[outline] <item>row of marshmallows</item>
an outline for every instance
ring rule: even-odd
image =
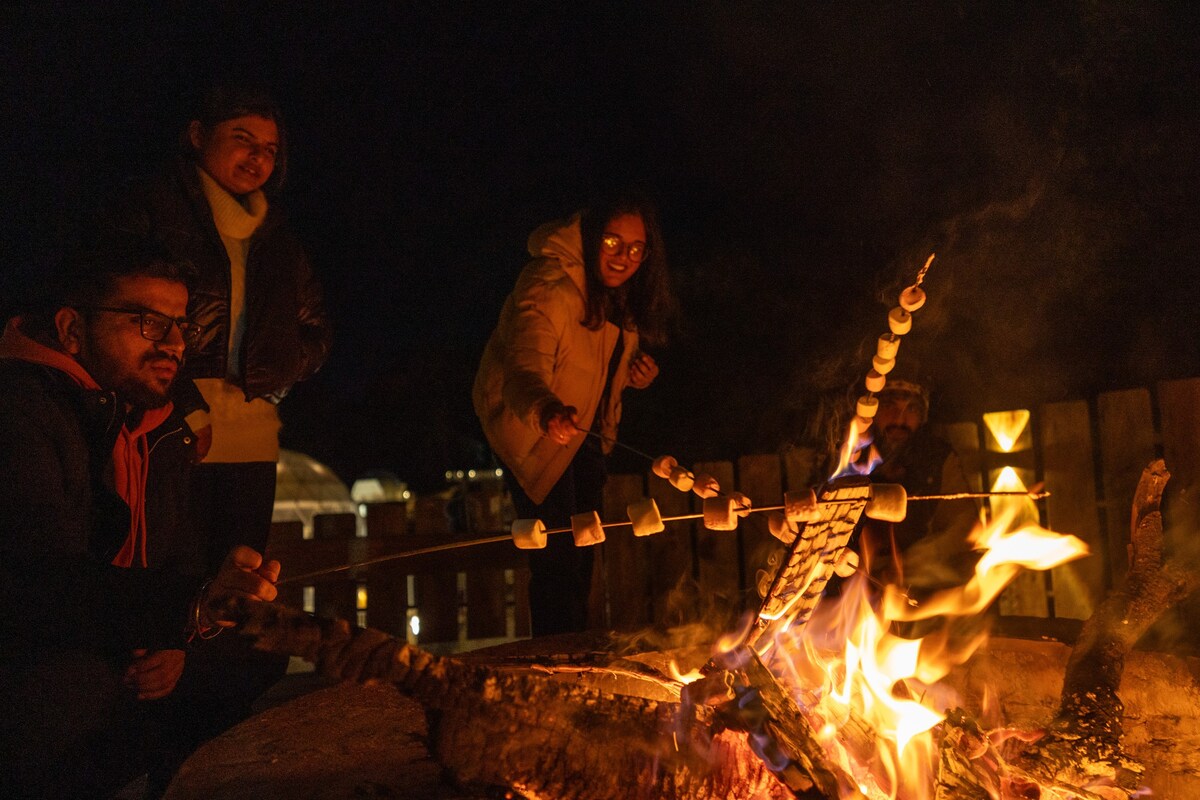
[[[886,383],[886,375],[894,368],[901,337],[912,329],[912,314],[925,304],[926,294],[920,287],[921,278],[932,260],[931,255],[916,283],[902,291],[899,298],[899,305],[890,311],[888,317],[889,332],[880,336],[877,342],[877,350],[872,362],[872,369],[868,372],[864,382],[867,393],[858,399],[856,407],[860,431],[870,426],[878,410],[878,400],[874,395],[882,390]]]
[[[785,545],[793,544],[801,525],[821,519],[821,505],[813,489],[785,492],[783,507],[754,510],[750,498],[739,492],[720,494],[719,483],[709,475],[693,476],[691,472],[681,468],[673,457],[663,456],[654,462],[654,472],[682,491],[695,491],[703,500],[702,515],[685,515],[677,519],[690,519],[702,516],[704,526],[710,530],[731,531],[737,528],[738,520],[758,511],[768,511],[768,530]],[[664,531],[665,525],[656,502],[649,497],[626,506],[629,522],[603,524],[596,510],[571,516],[571,530],[576,546],[590,546],[605,541],[604,528],[631,524],[635,536],[648,536]],[[903,520],[906,514],[907,496],[904,487],[897,484],[874,484],[864,514],[874,519],[893,522]],[[546,547],[547,535],[568,530],[548,530],[540,519],[516,519],[510,531],[517,547],[523,549],[540,549]]]

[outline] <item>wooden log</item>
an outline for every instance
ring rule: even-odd
[[[341,621],[320,620],[281,605],[241,602],[236,608],[242,631],[263,651],[296,655],[314,662],[321,674],[334,679],[391,682],[430,711],[430,737],[437,757],[460,785],[501,787],[532,796],[571,800],[610,800],[614,798],[660,798],[664,800],[723,800],[734,796],[786,800],[794,797],[750,750],[745,734],[728,730],[715,734],[703,716],[681,717],[681,707],[672,694],[663,695],[664,681],[644,695],[616,694],[557,677],[550,669],[500,669],[434,656],[375,630],[354,628]]]
[[[1164,556],[1163,520],[1160,505],[1170,475],[1161,459],[1146,466],[1134,496],[1131,524],[1132,560],[1126,583],[1110,594],[1085,623],[1066,667],[1060,708],[1049,735],[1032,749],[1024,761],[1043,773],[1070,780],[1077,776],[1080,762],[1103,765],[1119,786],[1133,790],[1142,770],[1122,749],[1124,706],[1118,694],[1127,656],[1135,644],[1163,613],[1200,586],[1200,575],[1191,564]]]

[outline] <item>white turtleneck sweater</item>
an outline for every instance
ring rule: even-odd
[[[247,402],[243,392],[236,383],[240,367],[238,354],[245,331],[245,284],[246,262],[251,237],[265,218],[267,211],[267,200],[261,191],[256,191],[239,200],[225,190],[203,169],[197,168],[203,190],[213,214],[214,223],[230,259],[230,300],[228,378],[197,379],[195,383],[210,407],[209,419],[213,430],[212,446],[204,463],[233,463],[277,461],[279,452],[278,433],[281,425],[275,405],[260,397]],[[205,425],[202,411],[187,418],[193,429]]]

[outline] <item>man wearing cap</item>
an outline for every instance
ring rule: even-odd
[[[863,536],[872,554],[873,572],[902,585],[933,587],[958,583],[967,577],[971,560],[968,536],[978,518],[978,507],[973,500],[943,500],[908,504],[906,520],[893,524],[873,522],[864,528]],[[960,461],[950,445],[934,434],[928,425],[929,393],[925,386],[913,380],[891,378],[878,396],[879,406],[874,422],[875,445],[883,460],[870,475],[872,482],[901,484],[911,496],[971,491]]]

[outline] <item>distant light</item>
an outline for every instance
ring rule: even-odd
[[[448,469],[445,473],[445,479],[448,481],[453,479],[454,475],[453,471],[449,470]]]
[[[503,470],[499,468],[498,468],[494,470],[494,473],[496,477],[502,477],[503,475]]]
[[[409,621],[409,626],[411,631],[414,636],[419,636],[420,632],[420,617],[414,614]]]
[[[459,469],[456,473],[456,478],[459,479],[463,479],[464,477],[464,471],[460,470]]]
[[[474,469],[470,469],[467,474],[468,478],[472,478],[472,479],[476,477],[476,472]]]
[[[402,494],[402,499],[406,500],[411,499],[411,492],[408,490],[404,490]]]
[[[358,506],[359,515],[364,517],[367,516],[368,508],[366,503],[360,503]]]

